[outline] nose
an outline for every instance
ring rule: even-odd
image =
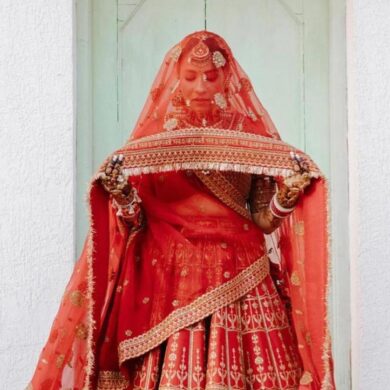
[[[206,91],[205,80],[204,82],[203,77],[198,77],[196,84],[194,89],[197,94],[200,95],[204,94]]]

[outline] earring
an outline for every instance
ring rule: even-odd
[[[216,105],[223,110],[225,110],[227,107],[227,102],[223,94],[221,93],[216,93],[214,96],[214,100]]]

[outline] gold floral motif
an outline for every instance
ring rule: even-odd
[[[258,119],[254,112],[250,109],[248,109],[248,115],[252,121],[256,122]]]
[[[306,385],[310,384],[313,380],[312,375],[309,371],[305,371],[302,376],[300,380],[300,384],[302,385]]]
[[[174,130],[178,125],[178,120],[175,118],[170,118],[166,120],[163,126],[165,130],[170,131]]]
[[[149,303],[150,299],[149,297],[144,297],[142,301],[143,304],[145,304]]]
[[[76,291],[72,291],[69,296],[69,299],[72,305],[79,307],[81,307],[83,304],[84,300],[84,296],[82,292],[78,290],[74,290]]]
[[[235,301],[259,284],[269,273],[269,261],[267,256],[263,256],[241,272],[231,280],[197,298],[193,302],[188,305],[175,310],[157,325],[148,331],[138,336],[123,341],[118,345],[119,363],[121,364],[126,360],[139,356],[156,347],[178,330],[186,327],[208,316],[220,308],[229,304]]]
[[[88,335],[88,331],[86,325],[82,323],[79,323],[75,328],[75,333],[76,337],[82,340],[86,340]]]
[[[291,282],[294,286],[300,286],[301,284],[301,282],[298,274],[297,271],[293,271],[290,278]]]
[[[65,356],[64,354],[61,354],[57,356],[55,364],[57,368],[61,368],[62,367],[64,362]]]
[[[180,303],[179,302],[178,300],[173,300],[172,302],[172,306],[177,307],[178,307]]]
[[[129,381],[119,372],[111,371],[100,371],[98,377],[97,390],[123,390],[127,389],[129,385]]]
[[[299,221],[294,224],[294,230],[295,234],[299,236],[303,236],[304,234],[304,223],[303,221]]]

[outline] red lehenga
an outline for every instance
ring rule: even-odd
[[[317,179],[292,214],[274,237],[278,244],[272,249],[266,247],[263,233],[251,219],[247,203],[253,193],[253,182],[266,176],[283,177],[293,173],[289,154],[294,148],[279,140],[275,127],[254,93],[249,81],[233,57],[227,44],[216,35],[205,31],[189,35],[167,55],[131,139],[118,153],[124,154],[124,166],[133,187],[137,188],[146,222],[143,228],[131,231],[118,215],[111,198],[96,179],[90,187],[91,228],[84,250],[75,268],[30,386],[34,390],[65,389],[270,389],[278,390],[297,389],[325,390],[334,389],[331,352],[327,318],[328,250],[326,185],[317,167],[307,156],[312,177]],[[229,65],[228,108],[217,114],[215,123],[194,124],[183,109],[174,104],[178,73],[176,69],[181,50],[189,44],[210,39],[221,49]],[[278,264],[270,263],[269,257],[277,254]]]

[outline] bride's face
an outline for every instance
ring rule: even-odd
[[[211,59],[201,67],[198,66],[188,61],[189,56],[185,56],[181,62],[179,70],[180,85],[179,86],[187,105],[194,111],[200,115],[206,114],[212,110],[214,104],[214,96],[218,93],[223,93],[224,87],[224,81],[225,77],[222,69],[217,69],[214,65]]]

